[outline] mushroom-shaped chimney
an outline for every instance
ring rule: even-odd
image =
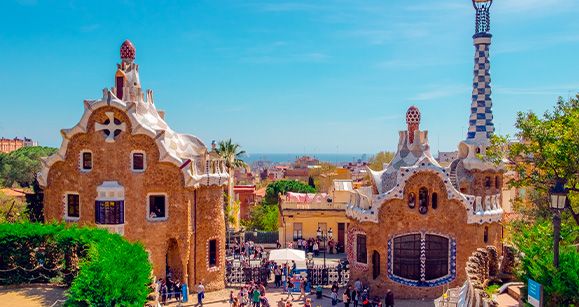
[[[419,127],[421,116],[420,112],[418,108],[414,106],[412,106],[407,110],[406,117],[407,127],[409,138],[410,143],[413,143],[414,139],[414,135],[415,131],[419,130]]]
[[[122,60],[129,63],[133,61],[135,59],[136,51],[135,47],[134,46],[131,41],[127,40],[125,40],[121,46],[120,51],[120,55]]]

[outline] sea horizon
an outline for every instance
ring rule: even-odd
[[[246,153],[244,157],[242,158],[245,162],[250,164],[259,161],[265,161],[275,163],[294,162],[298,157],[305,156],[309,156],[317,159],[322,162],[337,163],[364,161],[368,161],[369,158],[375,154],[359,153]]]

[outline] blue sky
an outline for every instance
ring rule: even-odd
[[[432,150],[455,150],[458,142],[466,137],[472,83],[474,12],[469,0],[295,1],[63,1],[22,0],[0,2],[0,111],[0,137],[31,136],[43,145],[58,146],[61,140],[59,129],[73,127],[82,115],[83,100],[101,98],[103,88],[112,86],[121,43],[128,37],[136,45],[142,86],[154,90],[157,107],[166,111],[166,120],[177,131],[196,135],[207,143],[230,137],[250,152],[369,153],[396,148],[399,130],[405,129],[404,114],[409,105],[417,105],[422,113],[421,129],[428,129]],[[579,0],[496,0],[491,11],[491,31],[494,35],[491,50],[491,64],[495,125],[499,133],[512,133],[515,113],[521,110],[543,111],[551,107],[559,96],[566,97],[579,91],[579,30]]]

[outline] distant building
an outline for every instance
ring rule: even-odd
[[[240,205],[240,210],[239,215],[241,219],[249,219],[251,210],[256,203],[256,185],[234,185],[234,196],[236,201],[239,201]]]
[[[293,164],[294,168],[306,168],[309,166],[319,165],[320,164],[320,160],[310,156],[300,156],[302,157],[298,157]]]
[[[1,139],[0,137],[0,153],[9,153],[23,147],[33,146],[37,146],[37,142],[25,137],[24,139],[19,139],[21,138],[16,137],[12,139],[2,137]]]
[[[302,181],[307,183],[308,181],[309,176],[309,172],[308,168],[296,168],[294,169],[289,169],[285,170],[284,174],[284,178],[290,180],[295,180]]]
[[[347,226],[350,221],[346,215],[346,207],[350,200],[352,193],[352,180],[334,180],[333,184],[327,193],[293,193],[289,192],[281,196],[280,203],[280,216],[279,241],[284,246],[288,246],[290,242],[295,245],[299,239],[306,239],[315,238],[317,234],[318,227],[326,234],[332,228],[333,240],[340,249],[342,253],[347,243],[347,235],[346,237]]]

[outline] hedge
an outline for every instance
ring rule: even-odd
[[[148,255],[141,243],[130,243],[122,237],[102,229],[72,226],[61,224],[46,224],[30,223],[8,224],[0,224],[0,284],[53,283],[62,283],[70,287],[67,294],[67,306],[143,306],[150,291],[152,265],[148,260]]]

